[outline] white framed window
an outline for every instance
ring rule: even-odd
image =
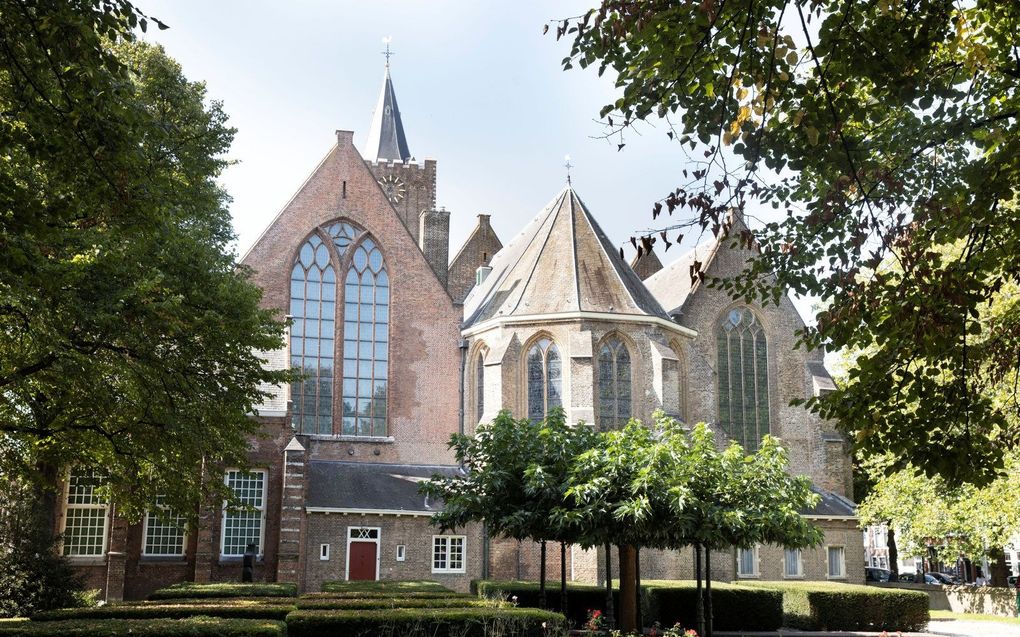
[[[243,556],[249,543],[255,544],[257,556],[263,555],[263,543],[265,515],[265,492],[267,472],[263,470],[254,470],[248,473],[234,468],[226,472],[224,480],[226,485],[234,492],[243,508],[231,508],[224,501],[221,535],[221,556]]]
[[[827,546],[827,575],[829,579],[841,579],[846,577],[845,562],[845,547],[841,546]]]
[[[737,577],[756,577],[759,575],[758,568],[758,547],[754,546],[747,548],[738,548],[737,557]]]
[[[330,557],[330,544],[326,543],[322,543],[324,544],[320,544],[320,558],[319,556],[320,561],[329,561]]]
[[[798,549],[785,548],[784,553],[784,577],[789,578],[798,578],[803,577],[802,555],[802,551]]]
[[[184,517],[175,513],[163,505],[163,496],[157,496],[155,507],[145,513],[143,538],[143,556],[179,557],[184,555],[186,542],[186,521]]]
[[[432,573],[465,573],[465,536],[433,536]]]
[[[105,555],[108,532],[108,501],[99,495],[98,490],[104,483],[103,477],[91,471],[72,471],[68,478],[65,501],[66,506],[62,531],[63,555],[73,557],[100,557]]]
[[[401,544],[396,546],[396,554],[395,559],[400,562],[405,561],[406,549],[405,545]]]

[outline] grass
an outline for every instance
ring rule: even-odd
[[[1020,618],[1014,617],[1007,617],[983,614],[974,614],[940,610],[930,610],[930,616],[932,620],[947,620],[986,621],[1017,625],[1020,625]]]

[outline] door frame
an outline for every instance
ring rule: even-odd
[[[375,581],[379,581],[380,573],[381,551],[381,527],[361,526],[347,526],[347,536],[345,560],[345,572],[344,577],[345,581],[350,581],[350,548],[352,542],[359,542],[372,543],[376,544],[376,558]],[[352,537],[356,531],[363,531],[375,531],[375,538],[366,538]]]

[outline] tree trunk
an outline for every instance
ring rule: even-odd
[[[636,552],[634,547],[629,545],[621,545],[618,547],[619,553],[620,587],[620,605],[618,621],[619,629],[626,635],[637,631],[636,620],[636,573],[635,562]]]
[[[701,544],[695,544],[695,567],[696,589],[696,622],[697,626],[696,630],[699,635],[705,635],[705,623],[704,602],[702,586],[702,548]]]
[[[887,543],[889,559],[890,581],[894,582],[898,581],[898,551],[896,543],[896,538],[895,531],[892,526],[888,526],[887,539]]]
[[[608,628],[615,628],[614,608],[612,586],[611,561],[612,545],[608,543],[605,546],[605,565],[606,587],[606,599],[605,626]]]
[[[566,548],[567,544],[564,542],[560,542],[560,558],[561,562],[560,569],[560,612],[566,616],[568,612],[567,581],[566,558]]]
[[[1002,547],[995,547],[990,550],[988,555],[990,583],[991,586],[1006,586],[1009,572],[1006,566],[1005,558],[1005,554]]]
[[[546,590],[546,569],[547,563],[546,559],[547,553],[546,548],[546,540],[540,540],[540,580],[539,601],[540,609],[547,609]]]
[[[640,559],[640,547],[635,547],[635,588],[636,608],[635,613],[637,630],[639,635],[643,633],[642,602],[641,576]]]
[[[711,588],[711,564],[710,559],[711,549],[706,547],[705,554],[705,595],[706,637],[713,637],[713,604]]]

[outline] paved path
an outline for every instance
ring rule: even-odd
[[[929,622],[928,631],[937,635],[955,637],[1020,637],[1020,625],[1002,623],[991,621],[941,620],[933,620]]]

